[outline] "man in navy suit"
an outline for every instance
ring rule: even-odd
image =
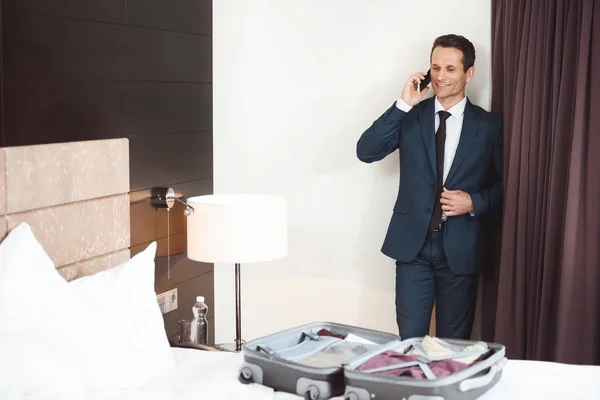
[[[401,97],[361,135],[357,145],[357,157],[367,163],[379,161],[399,148],[400,168],[400,181],[398,194],[382,249],[383,253],[396,260],[396,310],[399,333],[402,338],[428,335],[433,304],[436,303],[436,329],[438,337],[470,339],[475,310],[479,271],[482,266],[483,244],[485,235],[484,216],[493,210],[501,207],[503,198],[503,138],[501,118],[471,103],[465,96],[465,86],[474,76],[475,49],[470,41],[459,35],[443,35],[434,41],[430,57],[431,84],[435,97],[424,100],[429,88],[419,89],[419,84],[426,77],[424,72],[413,73],[404,86]]]

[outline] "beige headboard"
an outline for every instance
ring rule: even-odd
[[[130,257],[129,151],[127,138],[66,143],[0,148],[0,239],[21,222],[26,222],[32,227],[32,231],[65,279],[70,280],[106,269],[125,261]]]

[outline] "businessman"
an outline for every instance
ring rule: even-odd
[[[436,96],[423,100],[430,87],[419,88],[426,72],[417,72],[411,75],[402,89],[401,97],[362,134],[357,145],[357,156],[364,163],[379,161],[399,148],[400,168],[400,180],[398,194],[382,249],[383,253],[396,260],[396,314],[399,333],[403,339],[428,334],[433,305],[436,301],[436,329],[438,337],[468,339],[471,334],[477,296],[478,274],[482,266],[483,240],[486,228],[482,217],[494,209],[501,207],[503,196],[503,139],[501,118],[471,103],[465,95],[465,87],[474,76],[475,50],[473,44],[463,36],[445,34],[434,41],[430,56],[431,87]]]

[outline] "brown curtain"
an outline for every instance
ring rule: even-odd
[[[505,198],[498,266],[491,265],[484,278],[484,338],[506,344],[509,357],[583,364],[600,364],[600,99],[600,0],[492,0],[492,109],[503,115],[505,139]]]

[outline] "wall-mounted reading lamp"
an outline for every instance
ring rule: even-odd
[[[184,216],[191,216],[194,212],[194,208],[185,202],[175,196],[175,192],[172,188],[168,187],[152,187],[150,197],[151,205],[156,208],[164,208],[171,209],[174,205],[176,201],[182,203],[186,207],[184,211]]]

